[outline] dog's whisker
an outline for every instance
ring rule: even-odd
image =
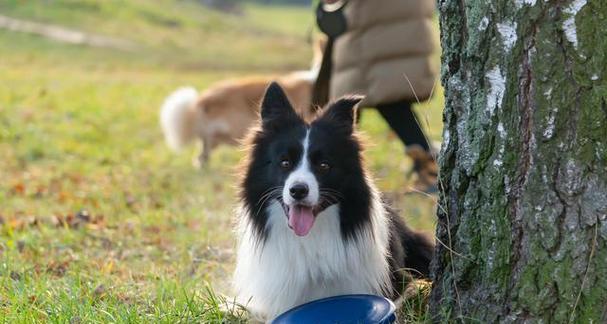
[[[320,189],[320,194],[323,195],[336,198],[342,198],[345,196],[339,192],[335,190]]]
[[[260,198],[257,204],[263,204],[267,198],[275,195],[280,194],[276,192],[271,192],[265,195]]]
[[[263,208],[267,201],[278,198],[282,193],[282,186],[277,186],[275,187],[265,191],[268,192],[262,196],[258,201],[257,204],[258,206],[256,212],[254,213],[254,217],[257,217]]]
[[[264,194],[262,194],[262,195],[258,201],[258,203],[263,200],[268,196],[269,196],[282,192],[282,186],[279,186],[275,187],[270,190],[266,190]]]
[[[263,192],[262,192],[260,200],[266,195],[273,192],[278,189],[280,189],[282,191],[283,186],[276,186],[268,189]]]
[[[339,198],[335,195],[330,193],[326,193],[322,192],[320,194],[321,197],[326,197],[334,199]]]
[[[266,196],[259,200],[258,204],[260,209],[261,208],[265,205],[266,202],[275,197],[277,197],[277,193],[273,193],[266,195]]]
[[[320,193],[324,193],[331,194],[335,195],[339,197],[343,197],[343,194],[340,192],[336,190],[328,188],[322,188],[318,191],[320,191]]]

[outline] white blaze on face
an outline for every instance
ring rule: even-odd
[[[313,206],[317,204],[319,199],[319,187],[315,176],[311,169],[308,154],[310,129],[308,129],[302,142],[303,148],[303,152],[300,160],[295,168],[288,177],[283,188],[283,199],[284,203],[290,206],[297,203],[310,206]],[[297,184],[305,184],[308,188],[309,192],[307,197],[301,201],[295,201],[290,194],[290,188]]]
[[[310,129],[308,129],[302,142],[303,152],[300,160],[295,168],[288,177],[283,188],[282,198],[285,205],[288,206],[288,224],[294,231],[296,235],[301,236],[307,235],[312,227],[314,222],[313,208],[318,204],[320,195],[318,182],[311,168],[308,155]],[[291,195],[290,190],[296,185],[305,185],[308,189],[308,193],[306,197],[299,200],[294,199]]]

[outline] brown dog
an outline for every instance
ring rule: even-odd
[[[258,118],[259,104],[268,85],[275,80],[283,87],[294,106],[304,117],[308,117],[311,111],[311,93],[316,74],[312,71],[300,71],[281,76],[261,76],[222,81],[211,86],[199,95],[195,89],[190,87],[178,89],[167,97],[162,107],[160,116],[161,124],[168,146],[175,150],[179,149],[196,138],[200,139],[202,146],[201,152],[194,161],[195,166],[200,166],[208,161],[211,151],[220,144],[234,145],[245,135],[248,129]]]

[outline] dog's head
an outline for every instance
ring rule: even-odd
[[[282,89],[277,83],[272,83],[266,91],[261,107],[261,117],[260,126],[252,134],[250,141],[251,149],[247,168],[244,179],[242,196],[257,229],[263,235],[266,229],[266,209],[272,203],[278,201],[284,209],[285,223],[297,236],[306,236],[314,225],[316,217],[326,208],[335,204],[340,204],[340,221],[343,234],[350,234],[359,223],[354,214],[350,217],[348,213],[355,209],[368,207],[368,188],[361,159],[361,146],[354,133],[354,127],[357,104],[364,98],[360,96],[347,96],[327,105],[319,115],[309,123],[305,122],[294,110]]]

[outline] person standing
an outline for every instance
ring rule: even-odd
[[[438,169],[431,148],[412,108],[412,103],[425,100],[431,96],[438,74],[430,58],[436,49],[433,22],[433,17],[435,9],[434,0],[323,0],[318,4],[316,15],[318,26],[328,37],[320,72],[314,89],[313,102],[320,106],[343,95],[356,93],[367,95],[360,107],[375,107],[404,145],[406,154],[412,158],[417,179],[414,185],[414,189],[426,192],[436,192]]]

